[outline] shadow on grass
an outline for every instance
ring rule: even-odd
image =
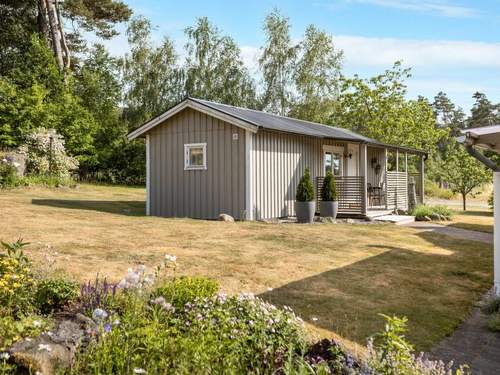
[[[260,295],[264,299],[278,305],[289,305],[306,321],[320,328],[332,331],[352,341],[365,345],[367,337],[382,329],[384,322],[379,313],[409,317],[409,338],[416,346],[417,350],[428,350],[453,331],[468,313],[481,294],[487,291],[491,282],[491,270],[492,252],[489,246],[461,242],[444,236],[428,233],[417,234],[437,246],[437,250],[449,250],[444,254],[418,252],[404,247],[380,246],[373,244],[369,248],[381,250],[380,254],[371,256],[352,264],[289,283]]]
[[[447,224],[447,226],[457,228],[470,230],[492,234],[493,232],[493,225],[491,224],[487,224],[467,223],[453,223],[451,224]]]
[[[46,206],[69,209],[84,210],[89,210],[123,215],[132,216],[141,216],[145,215],[145,201],[116,201],[80,200],[52,199],[32,199],[32,204],[37,205]]]

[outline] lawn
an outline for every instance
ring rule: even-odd
[[[447,224],[448,225],[454,227],[478,231],[490,233],[493,233],[493,224],[494,220],[492,211],[488,209],[473,208],[466,211],[456,211],[452,217],[452,221]]]
[[[492,249],[488,244],[458,240],[440,234],[419,232],[414,229],[384,224],[326,224],[306,225],[247,222],[231,223],[183,219],[169,219],[144,216],[144,189],[136,188],[83,185],[76,189],[55,189],[29,188],[0,192],[0,240],[12,241],[20,237],[31,243],[27,251],[39,266],[54,272],[64,272],[79,280],[93,279],[97,273],[117,281],[131,265],[142,263],[154,266],[167,252],[178,257],[179,273],[204,275],[217,278],[226,292],[248,291],[253,292],[274,303],[290,305],[321,335],[330,336],[335,333],[343,337],[345,341],[363,345],[369,335],[382,328],[383,322],[378,313],[404,315],[409,318],[409,338],[415,342],[418,349],[427,350],[452,331],[467,314],[474,303],[491,285]]]

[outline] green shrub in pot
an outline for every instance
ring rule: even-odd
[[[335,219],[337,215],[338,209],[338,200],[335,181],[333,174],[329,170],[325,177],[321,191],[320,212],[321,217],[331,217]]]
[[[296,215],[298,223],[309,223],[313,222],[315,211],[315,202],[314,189],[308,168],[305,168],[304,174],[301,178],[297,187],[296,195],[295,208]]]

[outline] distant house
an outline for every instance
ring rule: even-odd
[[[425,155],[422,151],[382,143],[344,129],[193,98],[187,98],[161,115],[146,123],[128,135],[129,140],[142,136],[146,136],[147,168],[147,215],[215,219],[221,213],[227,213],[238,219],[258,219],[294,216],[294,204],[296,186],[306,167],[310,169],[311,175],[318,190],[328,169],[334,173],[339,194],[339,216],[364,216],[397,208],[406,209],[408,204],[408,182],[415,181],[417,200],[423,201],[423,159]]]

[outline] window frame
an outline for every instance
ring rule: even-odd
[[[206,170],[207,168],[207,160],[206,149],[207,143],[191,143],[187,144],[184,144],[184,170]],[[202,148],[203,156],[203,165],[190,165],[190,150],[194,148]]]

